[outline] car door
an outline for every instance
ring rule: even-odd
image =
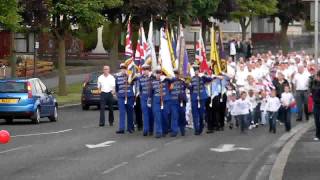
[[[45,103],[48,113],[48,115],[51,115],[53,113],[55,104],[54,102],[54,98],[52,94],[49,94],[47,88],[44,84],[39,78],[38,81],[42,90],[44,97],[45,95],[46,101],[46,105]]]
[[[41,108],[40,111],[41,112],[41,116],[44,116],[48,115],[49,112],[48,107],[47,97],[43,91],[40,84],[38,79],[36,79],[32,82],[34,82],[34,85],[37,92],[37,96],[36,96],[39,100]]]

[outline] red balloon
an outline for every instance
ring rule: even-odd
[[[10,140],[10,133],[9,132],[5,130],[1,130],[0,133],[0,144],[5,144],[9,142]]]

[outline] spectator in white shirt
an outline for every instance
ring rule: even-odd
[[[310,75],[310,73],[305,70],[304,66],[300,65],[298,67],[298,73],[295,74],[292,83],[294,84],[295,90],[295,99],[297,104],[298,114],[297,121],[302,121],[303,111],[304,109],[306,121],[307,120],[309,120],[308,105],[308,86]]]
[[[272,90],[271,95],[267,100],[267,101],[266,105],[265,110],[268,114],[269,124],[269,132],[277,133],[276,132],[276,120],[278,111],[281,106],[280,100],[279,99],[276,95],[276,91],[274,90]]]
[[[236,102],[235,112],[236,111],[238,115],[237,116],[238,121],[240,121],[241,132],[244,132],[246,128],[247,130],[248,124],[248,120],[250,109],[251,106],[249,101],[246,99],[247,95],[247,94],[244,90],[241,94],[240,99],[239,98]]]
[[[104,66],[103,69],[103,74],[98,77],[98,81],[97,81],[99,92],[100,90],[100,120],[99,125],[100,127],[105,126],[105,106],[108,105],[109,115],[108,121],[110,126],[113,126],[114,119],[113,110],[113,95],[115,91],[115,79],[110,73],[110,67],[108,66]]]
[[[284,91],[281,96],[281,105],[282,103],[281,109],[282,109],[281,113],[279,117],[281,118],[282,122],[284,122],[286,131],[289,132],[291,129],[291,107],[294,102],[294,98],[291,92],[290,93],[290,88],[289,86],[285,86]]]

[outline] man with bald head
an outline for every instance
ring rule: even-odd
[[[115,88],[115,79],[110,73],[110,67],[108,66],[104,66],[103,69],[103,74],[98,77],[97,85],[100,92],[100,119],[99,126],[104,126],[105,124],[105,106],[108,105],[109,113],[109,117],[108,122],[109,120],[109,125],[112,126],[114,121],[113,108],[113,96]]]
[[[295,97],[297,105],[298,113],[297,121],[302,121],[303,111],[304,108],[305,116],[306,120],[309,120],[308,105],[308,89],[310,74],[305,68],[303,65],[299,65],[298,67],[298,71],[294,76],[292,82],[294,86],[294,88],[296,92],[296,97]]]

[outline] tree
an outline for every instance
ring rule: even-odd
[[[208,18],[212,16],[216,10],[221,0],[192,0],[192,5],[194,10],[193,17],[197,19],[201,22],[202,34],[202,36],[205,40],[206,38],[206,32],[209,22]]]
[[[242,40],[246,40],[246,35],[247,29],[251,22],[253,16],[262,16],[271,15],[277,12],[277,0],[236,0],[236,10],[231,13],[231,17],[239,22],[242,30]]]
[[[278,17],[280,20],[281,29],[280,36],[280,43],[283,51],[286,53],[288,52],[288,41],[287,32],[289,24],[295,20],[297,21],[302,19],[306,17],[309,12],[305,10],[304,3],[300,0],[289,0],[291,1],[283,0],[278,0],[278,6],[277,4],[278,11],[274,16],[274,17]]]
[[[18,1],[16,0],[0,0],[0,27],[1,27],[8,30],[12,32],[11,35],[11,55],[10,60],[11,68],[11,76],[14,77],[16,76],[16,66],[15,47],[15,33],[20,27],[20,23],[22,19],[20,15],[19,16],[20,9],[18,6]]]
[[[58,54],[59,88],[59,95],[67,95],[66,82],[66,64],[65,60],[66,56],[65,48],[65,36],[73,31],[78,26],[84,25],[90,27],[94,27],[96,28],[103,23],[105,17],[101,14],[101,10],[105,7],[116,6],[119,0],[89,0],[91,1],[83,0],[48,0],[47,4],[49,15],[51,19],[50,23],[49,28],[55,37],[58,43]]]
[[[111,49],[111,59],[119,59],[118,49],[119,51],[119,44],[120,34],[125,27],[131,14],[131,21],[133,26],[132,28],[137,30],[141,22],[146,22],[150,21],[151,16],[160,16],[164,17],[166,15],[168,8],[167,0],[124,0],[123,5],[113,8],[108,7],[103,9],[103,13],[106,17],[111,23],[110,28],[110,32],[114,34],[113,40],[113,46]]]

